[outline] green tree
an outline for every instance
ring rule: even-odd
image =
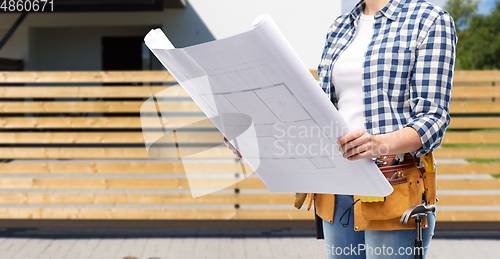
[[[457,32],[457,36],[459,40],[457,44],[456,53],[456,58],[455,69],[460,70],[471,69],[467,46],[468,44],[468,38],[467,29],[470,20],[472,16],[476,14],[478,2],[471,0],[448,0],[444,8],[454,19]]]
[[[444,8],[450,15],[454,18],[456,26],[459,30],[465,29],[469,23],[471,17],[476,13],[477,7],[479,2],[476,0],[448,0]]]
[[[496,0],[496,5],[489,15],[481,15],[476,13],[478,1],[472,0],[448,0],[444,8],[454,18],[457,30],[458,42],[456,52],[456,63],[455,68],[458,70],[472,70],[495,69],[500,69],[500,0]]]
[[[473,15],[470,19],[469,25],[466,31],[466,38],[461,51],[466,47],[466,50],[463,55],[467,65],[464,69],[500,69],[500,0],[497,0],[494,8],[489,15]]]

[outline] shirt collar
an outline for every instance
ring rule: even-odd
[[[403,1],[399,0],[390,0],[390,2],[383,8],[375,14],[376,18],[382,15],[386,16],[387,18],[391,20],[395,20],[399,14],[400,11],[402,7],[404,0]],[[364,9],[366,5],[365,0],[362,0],[358,2],[358,3],[351,12],[350,14],[351,22],[358,19]]]

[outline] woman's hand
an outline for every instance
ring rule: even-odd
[[[391,154],[397,154],[418,151],[422,146],[420,137],[416,130],[410,127],[407,127],[391,133],[378,135],[372,135],[364,130],[358,130],[347,134],[339,139],[337,143],[340,146],[339,151],[343,152],[343,156],[349,160],[356,160],[364,158],[373,158]]]
[[[376,136],[370,134],[364,130],[357,130],[347,134],[338,140],[337,144],[340,146],[339,151],[343,152],[343,157],[349,160],[355,160],[365,158],[371,158],[389,154],[388,153],[388,148],[385,144],[380,142],[380,139]]]
[[[239,158],[242,158],[242,156],[239,152],[226,138],[225,136],[223,140],[224,142],[227,146],[233,153],[233,154]]]

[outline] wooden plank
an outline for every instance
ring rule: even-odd
[[[440,179],[438,182],[438,190],[500,190],[500,179]],[[237,184],[237,188],[244,189],[268,189],[261,180],[257,178],[248,178],[243,180]]]
[[[0,218],[7,219],[127,219],[131,220],[133,219],[168,220],[229,220],[236,219],[237,213],[237,209],[120,209],[122,208],[104,209],[68,208],[0,208]]]
[[[3,128],[137,128],[141,128],[141,117],[0,117],[0,127]],[[190,128],[215,128],[212,122],[206,117],[163,117],[162,119],[165,127],[180,128],[189,125]],[[143,118],[145,125],[150,125],[154,126],[159,124],[157,118]]]
[[[80,71],[64,72],[60,71],[54,72],[29,72],[25,71],[21,72],[0,72],[0,83],[92,83],[111,82],[115,83],[144,82],[176,82],[169,72],[160,70],[158,71]],[[311,74],[318,80],[316,70],[310,70]]]
[[[170,87],[166,86],[98,86],[94,87],[76,86],[48,86],[46,87],[0,87],[0,97],[3,98],[144,98],[149,97],[165,89],[169,88],[168,93],[168,97],[189,97],[189,96],[181,87],[175,86]],[[163,94],[162,97],[167,97]]]
[[[108,186],[109,183],[115,186],[119,185],[124,188],[128,186],[135,188],[141,188],[143,182],[134,182],[135,178],[131,179],[125,178],[124,179],[118,178],[106,179],[104,178],[80,179],[66,178],[68,179],[46,178],[41,179],[19,178],[4,178],[2,179],[3,186],[0,188],[37,188],[36,186],[63,188],[65,185],[69,188],[74,188],[76,183],[79,187],[94,188]],[[469,190],[480,189],[500,189],[500,179],[443,179],[439,181],[439,190],[456,190],[465,189]],[[156,179],[137,179],[145,182],[145,187],[148,188],[149,181],[153,181],[153,183],[162,186],[163,183],[170,185],[179,184],[174,186],[187,186],[186,179],[180,178]],[[234,187],[242,189],[266,189],[266,187],[259,178],[248,178],[238,183]],[[269,198],[268,196],[262,196],[256,195],[255,197],[249,196],[241,198],[243,203],[254,204]],[[221,185],[226,185],[232,179],[220,180]],[[279,196],[279,199],[288,199],[287,196]],[[209,180],[206,185],[214,186]],[[440,174],[445,170],[438,169]],[[61,173],[59,170],[52,173]],[[217,166],[212,169],[217,171]],[[101,173],[109,173],[107,170]],[[115,172],[119,174],[124,172]],[[229,168],[229,173],[232,168]],[[455,170],[453,173],[457,173]]]
[[[438,190],[500,190],[500,179],[442,179],[438,181]]]
[[[98,112],[102,113],[121,112],[137,113],[141,112],[141,107],[145,101],[98,101],[100,102],[89,101],[85,102],[0,102],[0,112],[9,113],[46,113],[53,112],[66,113],[70,112],[77,113],[85,113]],[[500,102],[478,102],[452,101],[450,105],[450,114],[458,113],[462,114],[475,113],[500,113]],[[159,101],[159,107],[162,112],[202,112],[200,108],[193,101]],[[157,112],[154,107],[145,106],[142,111],[145,112]]]
[[[490,147],[480,148],[482,147],[469,147],[467,148],[439,148],[434,151],[435,157],[439,159],[500,159],[500,148]]]
[[[465,98],[463,99],[472,98],[489,98],[491,101],[491,98],[499,98],[500,96],[500,87],[494,86],[468,86],[470,87],[462,86],[456,86],[458,87],[453,87],[452,92],[452,102],[453,104],[453,99],[460,98]]]
[[[29,163],[17,162],[5,163],[0,166],[0,173],[5,174],[62,174],[79,174],[83,173],[96,174],[111,174],[115,173],[126,174],[135,174],[139,173],[144,174],[171,173],[184,173],[184,168],[182,163],[144,162],[113,162],[109,163],[101,162],[89,162],[85,163],[79,162],[75,163],[67,162],[61,162],[39,163],[31,161]],[[224,162],[214,162],[212,163],[189,163],[190,168],[200,173],[234,173],[242,171],[240,163],[232,162],[222,163]]]
[[[438,206],[444,205],[451,206],[496,206],[500,205],[500,195],[438,195],[439,201]]]
[[[201,178],[193,184],[193,181],[188,182],[187,178],[0,178],[0,189],[76,189],[100,189],[104,190],[115,189],[158,189],[162,190],[167,189],[193,189],[234,189],[233,185],[235,178]]]
[[[141,118],[137,117],[0,117],[0,127],[5,128],[141,128]],[[473,129],[496,128],[500,128],[500,117],[453,117],[449,129]],[[204,115],[199,117],[163,117],[164,124],[168,127],[178,128],[183,127],[188,125],[194,128],[216,128]],[[151,125],[155,125],[158,119],[154,118],[150,118],[146,123]]]
[[[83,71],[61,72],[60,71],[54,72],[30,72],[24,71],[22,72],[0,72],[0,83],[100,83],[104,82],[109,83],[149,82],[169,82],[173,83],[177,81],[166,71]]]
[[[497,144],[500,143],[500,134],[497,132],[448,132],[444,135],[443,144],[480,144],[493,143]]]
[[[238,204],[250,204],[254,205],[261,204],[288,204],[293,205],[294,201],[295,201],[294,194],[292,193],[254,193],[248,194],[240,193],[237,197]]]
[[[141,108],[145,101],[131,101],[117,102],[111,101],[93,102],[89,101],[87,102],[0,102],[0,112],[7,113],[114,113],[129,113],[152,112],[157,112],[156,107],[147,105]],[[162,101],[158,103],[161,112],[166,112],[177,113],[181,112],[185,113],[192,112],[202,113],[201,109],[193,101]]]
[[[179,205],[212,204],[217,204],[221,205],[228,204],[247,204],[256,205],[263,204],[267,205],[272,204],[286,205],[287,204],[292,205],[294,201],[294,194],[241,194],[231,193],[223,194],[213,193],[203,196],[194,199],[191,194],[183,193],[167,193],[163,194],[147,193],[99,193],[84,192],[80,193],[0,193],[0,204],[101,204],[105,205],[120,204],[175,204]],[[454,206],[495,206],[500,205],[500,195],[439,195],[439,205]]]
[[[267,188],[260,178],[247,178],[241,181],[236,184],[235,188],[242,189],[267,189]]]
[[[487,163],[481,164],[472,163],[468,164],[437,164],[437,173],[440,174],[491,174],[500,174],[500,164],[496,163]]]
[[[62,143],[68,144],[75,143],[144,143],[144,138],[143,133],[139,132],[5,132],[0,134],[0,143],[37,143],[35,144]],[[184,140],[187,134],[183,132]]]
[[[0,158],[13,159],[151,159],[148,155],[145,148],[140,148],[0,148]],[[186,154],[193,154],[188,157],[191,158],[235,158],[234,154],[225,147],[213,148],[208,152],[202,152],[208,149],[203,147],[197,148],[196,147],[190,148],[185,147],[182,152]],[[175,148],[162,148],[162,158],[169,159],[177,159],[177,152]]]
[[[500,102],[474,102],[456,101],[452,101],[450,104],[450,114],[457,113],[465,114],[470,113],[500,113]]]
[[[189,189],[189,185],[186,178],[2,178],[0,181],[0,189],[73,189],[77,187],[80,189],[173,189]],[[438,181],[438,190],[500,190],[500,179],[442,179]],[[260,179],[256,178],[246,179],[234,185],[230,185],[235,182],[233,178],[199,178],[200,180],[196,181],[196,185],[191,184],[191,188],[207,189],[227,188],[252,189],[267,189]],[[250,197],[243,198],[249,204],[254,204],[257,200],[262,201],[264,196],[260,197],[255,197],[256,201],[248,200]]]
[[[266,210],[262,209],[139,209],[88,209],[54,208],[0,208],[0,217],[11,219],[123,219],[176,220],[236,220],[234,219],[245,220],[271,219],[278,220],[313,220],[314,216],[313,211],[290,209],[291,210],[270,209]],[[437,219],[439,222],[462,221],[500,221],[500,211],[459,211],[437,210]]]
[[[145,205],[164,205],[168,204],[177,205],[230,205],[237,204],[237,198],[238,194],[234,193],[223,194],[213,193],[195,198],[189,193],[166,193],[162,194],[148,193],[96,193],[85,192],[81,193],[0,193],[0,204],[77,204],[92,204],[107,205],[124,204],[128,205],[132,204]]]
[[[483,222],[500,221],[500,211],[493,211],[495,210],[489,211],[451,211],[445,210],[447,211],[437,209],[436,216],[436,220],[439,222]]]
[[[496,70],[484,70],[482,71],[455,71],[453,80],[455,83],[464,82],[499,82],[500,80],[500,71]]]
[[[291,208],[289,209],[239,209],[237,219],[244,220],[314,220],[314,210],[307,210],[303,209],[299,210],[295,208],[293,208],[293,204],[290,204]]]
[[[293,208],[291,203],[291,209],[240,209],[236,212],[238,213],[237,219],[242,220],[314,220],[314,211],[312,210],[308,211],[304,209],[300,210]]]
[[[46,143],[63,143],[67,144],[72,143],[84,143],[88,144],[93,143],[105,144],[114,143],[144,143],[144,138],[143,133],[139,132],[14,132],[5,132],[0,134],[0,143],[35,143],[39,144]],[[177,139],[178,143],[222,143],[223,135],[219,132],[177,132]]]
[[[449,129],[492,129],[496,129],[500,128],[500,117],[452,117],[451,122]]]

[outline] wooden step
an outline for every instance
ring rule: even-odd
[[[55,102],[49,101],[35,101],[31,102],[0,102],[0,112],[7,113],[129,113],[152,112],[157,112],[156,107],[145,106],[140,110],[145,101],[93,101],[77,102],[59,101]],[[477,102],[455,101],[450,104],[450,113],[453,114],[457,113],[462,114],[475,113],[473,114],[484,113],[500,113],[500,102]],[[172,113],[202,113],[201,109],[192,101],[159,101],[158,104],[161,112]]]
[[[474,114],[500,113],[500,102],[476,102],[456,101],[452,101],[450,104],[450,112],[452,115],[456,113],[465,114],[473,113]]]
[[[289,210],[283,209],[139,209],[99,209],[45,208],[0,208],[0,217],[7,219],[120,219],[177,220],[206,220],[210,219],[215,220],[258,220],[262,219],[273,220],[313,220],[314,216],[313,211],[290,209]],[[500,211],[489,210],[469,211],[437,210],[436,220],[441,222],[492,221],[500,221]]]
[[[54,86],[32,87],[9,87],[0,87],[0,98],[146,98],[151,96],[168,88],[168,97],[181,97],[185,98],[190,96],[179,86]]]
[[[5,174],[78,174],[84,173],[93,174],[138,174],[179,173],[183,173],[184,169],[183,164],[179,162],[173,162],[169,163],[163,162],[152,162],[148,161],[140,162],[52,162],[38,162],[30,161],[29,163],[19,162],[5,163],[0,166],[0,173]],[[232,174],[241,170],[241,163],[233,162],[203,162],[199,163],[189,163],[190,168],[196,169],[200,173],[230,173]]]
[[[67,128],[90,128],[94,129],[99,128],[107,129],[109,128],[138,129],[142,128],[140,117],[0,117],[0,128],[19,129],[38,129],[42,128],[46,129]],[[207,117],[201,116],[199,117],[163,117],[162,120],[165,127],[170,128],[181,128],[187,126],[190,128],[210,128],[215,129],[215,126]],[[147,118],[143,118],[143,123],[151,128],[159,128],[161,131],[161,126],[155,127],[155,125],[160,125],[157,118],[145,117]]]
[[[167,204],[186,205],[194,205],[198,204],[205,205],[209,204],[230,205],[238,204],[238,194],[232,193],[223,194],[215,193],[208,194],[194,199],[191,193],[163,193],[159,194],[155,193],[93,193],[89,192],[75,193],[4,193],[0,192],[0,204],[37,204],[41,205],[54,204],[98,204],[105,205],[126,204],[149,205],[163,205]]]
[[[3,83],[122,83],[145,82],[155,82],[159,83],[166,82],[176,82],[169,72],[159,70],[161,71],[79,71],[63,72],[59,71],[51,72],[30,72],[26,71],[20,72],[0,72],[0,82]]]
[[[104,147],[100,148],[88,147],[64,147],[60,148],[56,147],[2,147],[0,150],[0,158],[7,159],[152,159],[148,155],[144,147],[126,147],[120,148]],[[434,151],[436,159],[500,159],[500,148],[492,147],[486,147],[482,148],[476,147],[468,148],[439,148]],[[236,157],[224,146],[207,149],[207,147],[182,147],[183,154],[191,154],[188,158],[218,158],[231,159]],[[174,147],[162,147],[162,159],[178,159],[177,149]]]
[[[156,107],[147,105],[141,108],[145,101],[98,101],[74,102],[58,101],[56,102],[0,102],[0,113],[138,113],[142,112],[155,113],[157,112]],[[193,112],[198,113],[202,113],[201,109],[193,101],[161,101],[157,103],[162,112],[167,113],[188,113]]]
[[[442,205],[451,206],[500,206],[500,195],[496,194],[491,195],[438,195],[439,201],[437,206],[444,206]]]
[[[439,175],[444,174],[442,175],[449,174],[488,174],[492,175],[496,174],[500,174],[500,164],[496,163],[471,163],[469,164],[437,164],[437,172]]]
[[[456,70],[458,71],[454,71],[454,75],[453,80],[455,83],[460,82],[473,82],[471,83],[478,82],[500,82],[500,72],[497,70],[480,70],[474,71],[462,70],[464,71]]]
[[[230,185],[236,181],[232,178],[199,178],[196,182],[196,186],[190,186],[186,178],[0,178],[0,189],[83,189],[145,189],[184,189],[195,188],[215,189],[222,188],[229,189],[233,188],[244,189],[268,189],[259,178],[247,178],[233,185]],[[500,179],[442,179],[438,181],[438,190],[500,190]]]
[[[487,222],[500,221],[500,211],[491,210],[491,211],[486,210],[474,211],[463,211],[461,210],[457,211],[447,210],[445,211],[437,209],[436,214],[436,220],[439,222]]]
[[[13,129],[22,128],[28,129],[35,128],[105,128],[123,128],[127,129],[132,128],[141,129],[141,117],[0,117],[0,127]],[[449,129],[496,129],[500,128],[500,117],[453,117]],[[216,128],[204,115],[198,117],[163,117],[162,119],[166,127],[177,128],[188,126],[196,128]],[[151,122],[146,121],[147,125],[156,125],[157,118],[147,118]]]
[[[236,209],[129,209],[113,208],[109,209],[87,208],[0,208],[0,218],[7,219],[107,219],[152,220],[233,220],[238,219]]]
[[[0,204],[37,204],[41,205],[54,204],[89,204],[112,205],[116,204],[157,205],[163,205],[167,204],[176,205],[194,205],[198,204],[203,205],[230,205],[234,204],[249,205],[259,205],[263,204],[268,205],[274,204],[279,205],[288,205],[292,206],[294,202],[294,194],[272,193],[254,193],[250,194],[232,193],[212,193],[199,197],[193,198],[192,194],[188,193],[93,193],[84,191],[80,193],[10,193],[0,192]],[[500,206],[500,195],[496,194],[488,195],[460,195],[438,195],[439,199],[438,206]]]
[[[470,99],[474,98],[481,99],[487,99],[496,98],[500,97],[500,87],[496,86],[461,86],[455,87],[454,85],[452,92],[452,102],[453,104],[453,99],[461,98],[462,99]]]
[[[494,147],[468,147],[466,148],[439,148],[434,151],[435,158],[440,159],[500,159],[500,148]]]
[[[63,144],[100,144],[123,143],[127,143],[144,144],[144,136],[142,132],[14,132],[4,132],[0,134],[0,143],[23,144],[54,144],[58,143]],[[202,144],[207,143],[223,143],[223,135],[219,132],[205,132],[176,132],[177,142],[180,143],[198,143]]]
[[[448,132],[444,134],[443,144],[500,144],[500,136],[499,132]]]
[[[65,148],[29,148],[25,147],[15,148],[8,148],[4,147],[0,149],[0,158],[9,159],[153,159],[148,154],[145,147],[129,148],[89,148],[85,147],[81,148],[75,148],[71,147]],[[190,154],[187,158],[194,159],[221,158],[228,159],[235,158],[234,154],[226,147],[215,147],[206,152],[207,148],[205,147],[185,147],[181,149],[184,154]],[[177,149],[174,147],[161,148],[162,155],[161,159],[178,159]],[[158,159],[156,156],[154,159]]]

